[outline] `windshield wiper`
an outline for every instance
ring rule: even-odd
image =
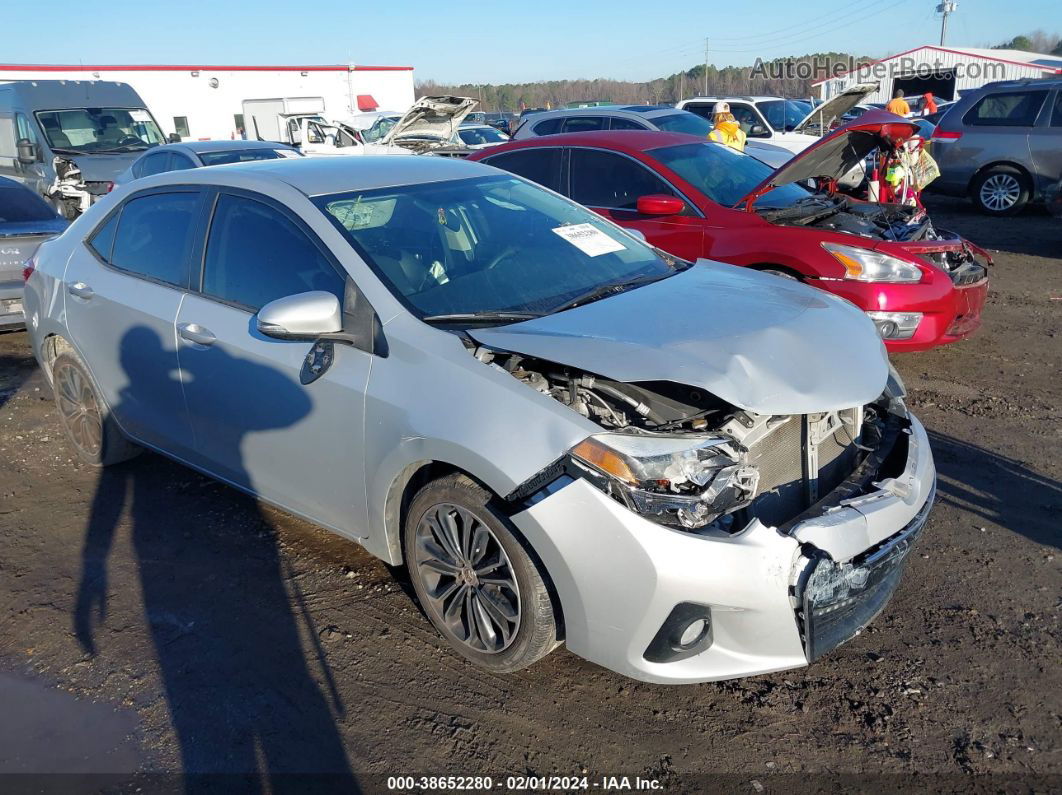
[[[427,323],[446,323],[450,322],[471,323],[482,323],[491,324],[501,322],[518,322],[541,317],[541,313],[500,311],[484,311],[478,312],[454,313],[431,315],[420,318]]]
[[[66,154],[80,155],[89,154],[86,152],[81,150],[77,150],[65,148],[50,147],[53,153]]]
[[[614,295],[647,284],[666,278],[675,274],[671,273],[666,273],[640,277],[635,279],[607,283],[597,287],[581,295],[575,297],[550,310],[550,314],[558,313]]]

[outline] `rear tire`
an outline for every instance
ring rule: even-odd
[[[974,203],[982,213],[998,217],[1012,215],[1021,211],[1030,200],[1031,192],[1027,179],[1023,173],[1017,169],[1009,166],[995,166],[980,173],[972,180],[970,195]]]
[[[56,359],[52,367],[54,399],[64,431],[82,461],[93,467],[105,467],[133,458],[141,452],[141,448],[127,439],[118,427],[97,390],[82,361],[74,353],[62,352]]]
[[[403,530],[405,556],[411,580],[424,612],[455,651],[480,667],[500,674],[525,668],[548,654],[557,644],[557,629],[552,602],[543,576],[507,518],[494,503],[494,496],[465,475],[456,474],[437,479],[423,487],[409,506]]]

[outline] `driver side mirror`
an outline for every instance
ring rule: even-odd
[[[678,215],[685,209],[686,205],[682,199],[672,196],[661,194],[654,194],[639,197],[637,201],[637,212],[642,215],[665,216]]]
[[[170,133],[167,139],[168,143],[181,143],[182,141],[181,136],[176,133]]]
[[[768,137],[768,132],[765,126],[761,124],[752,124],[748,134],[752,137]]]
[[[286,340],[315,340],[332,335],[341,334],[343,330],[342,309],[339,299],[328,291],[310,291],[274,300],[260,309],[256,319],[257,330],[266,336]]]
[[[18,161],[24,165],[30,165],[38,161],[38,150],[37,145],[27,138],[22,138],[17,141],[16,145]]]

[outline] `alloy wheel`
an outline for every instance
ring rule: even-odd
[[[429,605],[445,629],[455,640],[479,652],[500,653],[511,645],[519,629],[521,616],[519,587],[509,558],[498,539],[483,519],[464,508],[444,502],[434,506],[423,515],[416,529],[414,559]]]
[[[1011,209],[1017,202],[1021,194],[1021,185],[1017,177],[1012,174],[1000,173],[991,176],[983,182],[979,193],[982,204],[991,211],[1001,212]]]
[[[55,376],[55,388],[62,420],[74,444],[90,456],[97,456],[101,449],[103,436],[102,415],[93,388],[84,375],[75,367],[65,363],[56,369]]]

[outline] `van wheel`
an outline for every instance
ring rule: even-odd
[[[975,177],[971,186],[971,198],[981,212],[992,216],[1004,216],[1018,213],[1030,200],[1030,190],[1027,179],[1018,169],[1007,166],[997,166],[986,170]]]
[[[545,656],[556,646],[557,631],[552,602],[543,577],[507,519],[495,505],[493,495],[466,476],[455,473],[423,486],[410,505],[403,530],[405,555],[412,582],[423,609],[430,620],[456,651],[484,669],[504,674],[524,668]]]
[[[129,441],[122,433],[106,408],[84,366],[78,357],[70,353],[62,353],[56,359],[52,368],[54,397],[64,431],[83,462],[95,467],[104,467],[133,458],[141,452],[141,448]]]

